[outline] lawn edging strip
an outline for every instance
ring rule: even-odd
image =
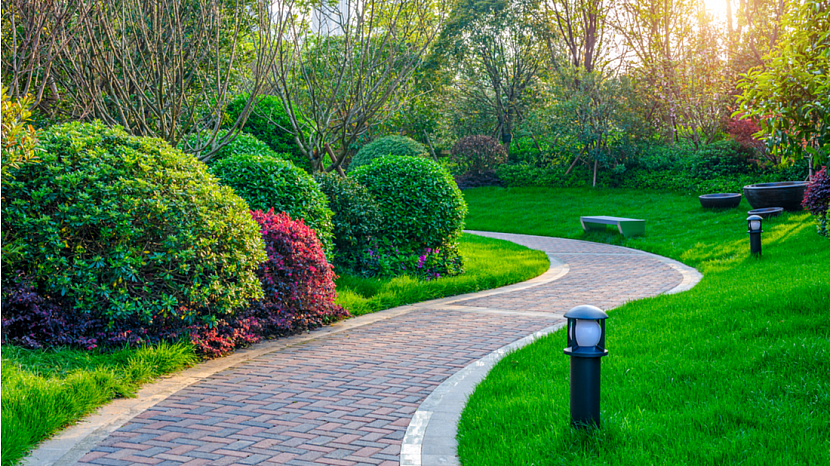
[[[367,314],[344,321],[307,333],[254,344],[249,348],[238,350],[226,357],[210,360],[188,369],[162,378],[141,388],[134,398],[117,399],[101,407],[94,413],[43,442],[21,462],[26,465],[51,466],[74,465],[104,439],[138,415],[175,393],[222,371],[234,368],[260,356],[384,320],[400,316],[424,308],[440,308],[455,302],[473,298],[484,297],[521,290],[551,282],[565,276],[569,270],[568,265],[549,255],[550,267],[545,273],[527,281],[494,289],[426,301]]]

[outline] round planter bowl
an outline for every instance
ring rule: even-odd
[[[733,208],[739,206],[741,199],[741,194],[737,193],[719,193],[715,194],[708,194],[699,196],[700,205],[704,208]]]
[[[764,183],[749,185],[743,187],[743,193],[752,208],[757,209],[772,207],[781,207],[785,210],[790,211],[798,211],[802,210],[801,202],[808,182],[804,181],[785,181],[787,182]]]
[[[757,215],[765,219],[779,216],[783,212],[783,208],[779,207],[771,207],[769,208],[764,208],[752,210],[748,211],[748,215]]]

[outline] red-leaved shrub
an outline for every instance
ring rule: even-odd
[[[301,220],[293,220],[284,212],[276,215],[272,208],[269,212],[253,211],[251,216],[259,223],[268,258],[260,267],[258,272],[265,298],[252,304],[249,314],[257,319],[264,335],[280,335],[311,329],[349,316],[348,311],[334,303],[336,296],[333,267],[327,262],[320,243],[314,231]]]
[[[482,135],[474,135],[461,138],[453,147],[451,152],[453,161],[457,164],[460,169],[461,173],[475,173],[480,174],[494,170],[501,164],[507,161],[507,153],[504,147],[493,137]]]
[[[727,131],[742,148],[754,150],[759,158],[764,157],[772,161],[776,161],[775,157],[768,157],[768,153],[764,141],[752,136],[761,130],[755,120],[750,118],[743,119],[738,116],[730,119],[727,125]]]
[[[828,208],[830,208],[830,177],[827,173],[827,167],[825,166],[815,175],[805,191],[802,206],[817,217],[819,234],[826,236],[830,236],[830,226],[828,226]]]

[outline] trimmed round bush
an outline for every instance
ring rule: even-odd
[[[323,192],[328,198],[329,206],[333,212],[333,230],[337,266],[356,271],[356,261],[367,247],[371,238],[377,235],[381,228],[381,213],[377,202],[367,189],[352,178],[344,178],[336,174],[323,173],[315,175],[315,179]]]
[[[429,153],[424,145],[408,137],[395,135],[391,135],[377,139],[362,147],[349,163],[349,171],[371,163],[376,159],[389,155],[415,157],[419,157],[430,158]]]
[[[326,197],[311,176],[288,161],[269,156],[242,154],[222,159],[211,165],[210,171],[220,179],[222,183],[234,189],[237,194],[247,201],[251,209],[266,211],[272,208],[279,212],[286,212],[293,218],[304,219],[307,225],[316,231],[326,253],[330,258],[333,252],[332,215]]]
[[[25,276],[39,296],[59,300],[76,310],[98,316],[109,324],[127,321],[149,322],[171,315],[182,324],[189,324],[201,317],[231,312],[262,294],[255,270],[266,257],[257,225],[250,217],[247,204],[229,188],[221,186],[202,163],[159,139],[134,137],[98,122],[89,124],[73,123],[50,128],[40,133],[41,161],[11,170],[12,179],[2,185],[3,289],[17,276]]]
[[[290,160],[289,154],[277,153],[264,143],[252,135],[241,131],[230,143],[222,147],[211,159],[207,164],[212,164],[221,159],[236,155],[256,155],[267,156]],[[188,142],[192,145],[197,143],[197,135],[189,135]],[[228,132],[225,130],[219,130],[217,134],[217,139],[224,137]],[[182,141],[178,147],[184,151],[187,145]],[[201,138],[205,139],[210,136],[205,132]]]
[[[462,232],[467,208],[461,193],[450,174],[433,160],[417,157],[388,156],[355,170],[353,176],[377,199],[381,209],[383,224],[383,236],[397,246],[412,249],[438,248],[446,244],[455,242]]]
[[[507,160],[507,153],[504,147],[495,138],[484,135],[475,135],[460,138],[453,147],[451,152],[453,161],[459,168],[461,173],[471,173],[482,174],[493,171]]]
[[[284,129],[292,128],[288,116],[279,97],[270,95],[264,95],[258,97],[242,130],[252,135],[264,143],[276,153],[283,154],[297,166],[307,172],[311,173],[311,166],[309,160],[300,150],[292,134]],[[235,97],[229,104],[226,110],[229,122],[234,123],[244,109],[249,97],[248,95],[243,94]]]

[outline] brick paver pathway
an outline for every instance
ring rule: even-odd
[[[562,320],[561,315],[576,304],[594,304],[608,310],[628,300],[662,293],[680,284],[684,277],[658,257],[612,246],[563,239],[483,233],[488,236],[504,238],[542,250],[569,267],[567,275],[555,281],[520,290],[479,297],[471,296],[449,303],[445,300],[430,307],[418,307],[407,313],[270,353],[216,374],[173,395],[132,419],[85,455],[80,463],[107,465],[151,464],[160,465],[370,465],[398,466],[401,443],[413,413],[432,390],[457,371],[494,350]]]

